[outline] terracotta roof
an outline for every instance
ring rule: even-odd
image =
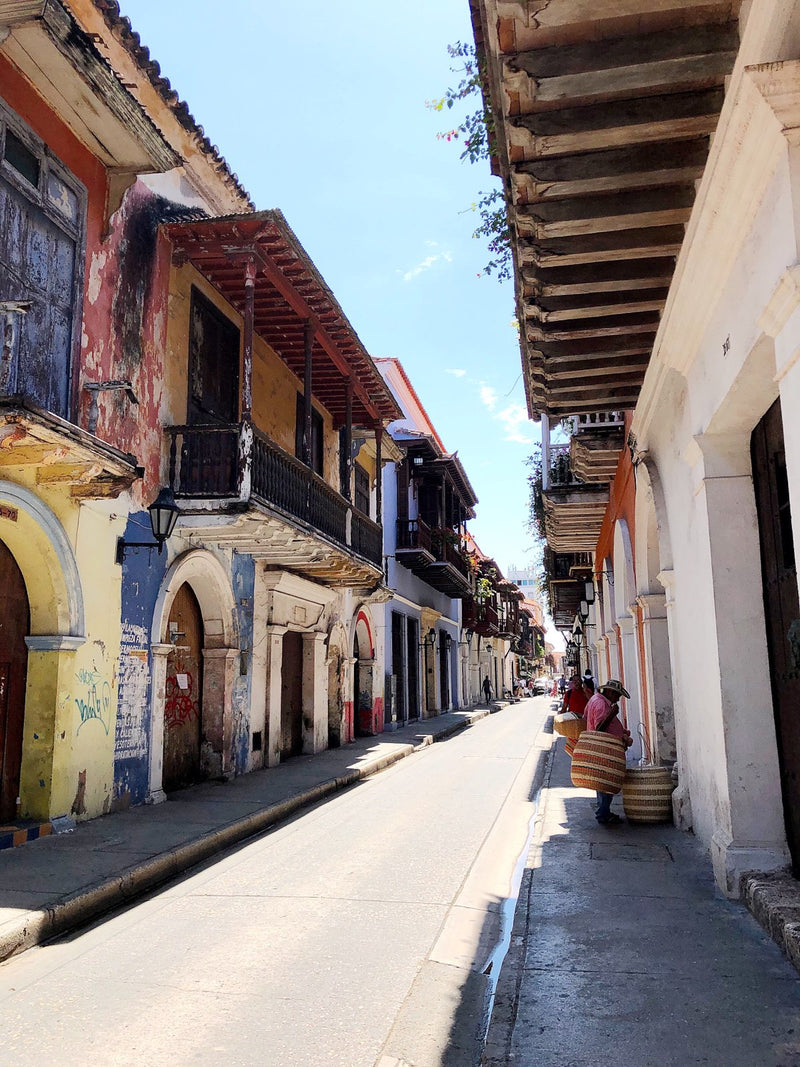
[[[116,38],[121,42],[181,125],[194,136],[201,150],[211,161],[216,170],[232,185],[238,195],[244,197],[252,209],[254,205],[249,194],[229,166],[218,148],[206,136],[203,128],[194,118],[187,105],[172,87],[170,81],[162,75],[160,65],[151,58],[149,50],[142,42],[127,16],[122,15],[117,0],[92,0],[96,9],[102,14],[107,25]]]

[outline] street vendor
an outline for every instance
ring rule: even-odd
[[[587,730],[601,731],[621,738],[627,749],[632,743],[631,736],[618,717],[620,695],[629,699],[630,695],[619,680],[610,679],[588,700],[584,712]],[[620,817],[610,810],[614,794],[596,792],[597,806],[595,812],[595,816],[599,824],[609,825],[621,822]]]

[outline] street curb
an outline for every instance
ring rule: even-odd
[[[484,1067],[505,1067],[510,1062],[509,1055],[517,1017],[519,998],[526,956],[530,922],[530,902],[535,870],[527,866],[528,855],[521,881],[512,926],[512,931],[508,950],[502,963],[500,974],[494,994],[493,1007],[480,1064]],[[535,814],[536,827],[529,846],[529,853],[540,842],[548,792],[557,749],[555,737],[548,752],[539,794],[542,799]]]
[[[404,744],[386,755],[366,762],[360,767],[329,780],[202,836],[170,851],[156,855],[125,869],[118,875],[66,897],[40,910],[34,910],[6,922],[0,928],[0,962],[92,920],[116,907],[127,905],[148,892],[226,849],[264,831],[298,811],[383,770],[402,759],[456,734],[489,714],[488,710],[476,710],[437,733],[420,737],[417,743]]]
[[[771,872],[745,872],[740,879],[740,899],[766,932],[777,944],[794,967],[800,972],[800,887],[789,871],[780,870]]]

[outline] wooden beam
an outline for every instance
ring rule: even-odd
[[[537,80],[609,70],[618,67],[627,67],[689,57],[736,53],[739,43],[738,22],[731,20],[721,22],[710,22],[694,27],[676,26],[654,32],[593,40],[576,44],[525,50],[503,57],[509,71],[522,71]]]
[[[529,100],[535,104],[556,103],[573,105],[586,100],[612,101],[634,96],[655,95],[674,92],[699,91],[722,85],[732,68],[736,57],[736,51],[703,55],[692,55],[666,60],[531,80]]]
[[[539,316],[542,322],[557,322],[566,320],[573,321],[579,319],[584,319],[611,314],[637,313],[644,310],[650,310],[659,311],[663,309],[666,297],[653,300],[643,300],[639,302],[626,304],[610,304],[594,306],[583,308],[569,308],[557,311],[546,311],[540,312]]]
[[[520,258],[522,262],[530,262],[542,267],[568,266],[608,261],[677,255],[683,242],[684,228],[681,224],[668,227],[658,227],[646,229],[613,231],[535,242],[520,235],[519,242]]]
[[[562,155],[654,142],[690,138],[710,134],[715,130],[723,100],[723,92],[720,88],[697,93],[671,94],[509,117],[509,124],[525,131],[532,137],[527,153],[534,157]]]

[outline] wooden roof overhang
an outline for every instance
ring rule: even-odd
[[[247,276],[254,277],[254,331],[270,346],[302,383],[304,381],[306,326],[312,331],[312,395],[330,412],[337,428],[346,424],[348,390],[352,390],[352,424],[373,428],[402,417],[401,411],[344,312],[279,211],[268,211],[166,224],[164,228],[173,245],[173,261],[177,266],[190,262],[240,314],[245,315],[245,297]]]
[[[555,416],[635,407],[699,180],[723,101],[724,83],[738,53],[738,0],[520,0],[471,0],[475,35],[496,132],[494,170],[502,176],[508,199],[524,375],[529,414]]]

